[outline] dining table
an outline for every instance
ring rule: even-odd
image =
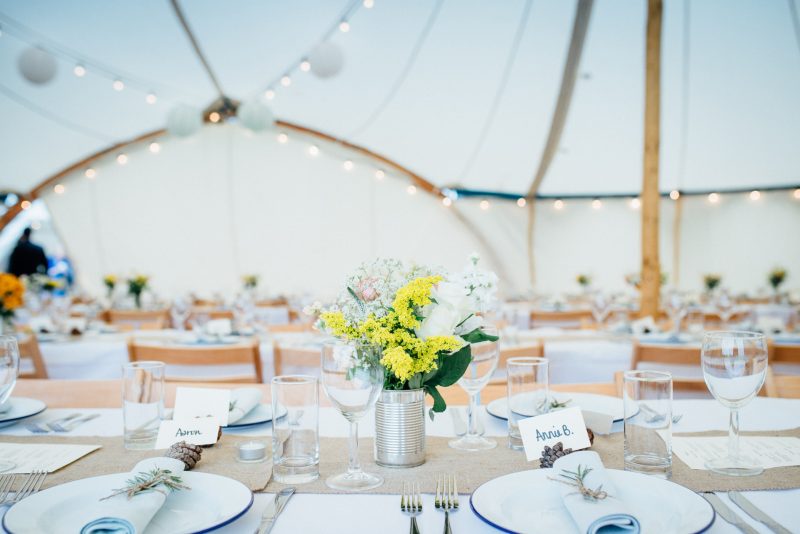
[[[345,494],[311,493],[298,490],[276,522],[273,533],[321,532],[364,533],[407,533],[410,519],[400,511],[400,496],[395,493]],[[57,380],[21,379],[17,383],[12,396],[36,398],[48,404],[45,411],[25,421],[48,421],[76,411],[87,414],[97,414],[97,418],[61,435],[70,438],[122,438],[121,380]],[[742,431],[767,431],[800,427],[800,400],[758,397],[741,411]],[[673,432],[690,432],[728,429],[728,412],[722,405],[710,400],[674,400],[673,413],[683,415],[673,427]],[[755,505],[792,531],[800,531],[800,489],[742,492]],[[478,412],[486,436],[497,440],[497,455],[507,447],[507,421],[488,415],[484,408],[487,403],[506,396],[506,384],[490,384],[481,391],[482,406]],[[427,423],[426,434],[431,437],[455,437],[455,418],[450,415],[463,407],[469,397],[459,386],[444,389],[448,410]],[[240,518],[217,531],[221,533],[255,532],[266,505],[273,499],[275,487],[271,482],[262,492],[256,493],[253,506]],[[470,509],[470,495],[462,493],[460,512],[451,514],[452,532],[456,534],[480,533],[496,531]],[[320,392],[319,432],[321,437],[347,437],[348,423]],[[434,508],[434,494],[423,493],[424,512],[417,518],[421,532],[442,532],[444,515]],[[593,384],[558,384],[551,387],[555,392],[589,393],[618,396],[617,387],[611,383]],[[225,429],[225,435],[246,436],[269,443],[272,430],[270,423],[238,429]],[[172,406],[177,388],[183,386],[223,388],[252,387],[252,385],[167,382],[166,387],[165,406]],[[0,442],[9,437],[23,440],[32,435],[21,422],[0,429]],[[733,504],[723,491],[717,495],[746,523],[759,532],[771,532],[763,525],[755,521]],[[362,439],[374,437],[374,416],[369,412],[360,423],[359,434]],[[739,531],[717,516],[707,533],[731,533]],[[395,469],[391,474],[401,480],[414,481],[414,469]],[[270,384],[259,384],[264,402],[270,402]],[[470,470],[469,453],[460,453],[464,459],[463,470]],[[612,426],[612,432],[622,432],[622,423],[618,421]],[[340,451],[342,468],[346,465],[346,452]],[[253,465],[253,469],[269,469],[266,463]],[[93,462],[91,454],[77,462]],[[375,464],[365,463],[362,467],[368,471]],[[537,498],[532,490],[531,499]]]

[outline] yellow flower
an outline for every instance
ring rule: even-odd
[[[21,280],[17,277],[8,273],[0,273],[0,305],[3,312],[10,312],[22,306],[23,302],[24,286]]]
[[[330,331],[334,336],[341,337],[348,339],[355,339],[359,336],[357,330],[348,324],[342,312],[340,311],[333,312],[325,312],[321,314],[320,318],[324,324],[326,329]]]
[[[381,361],[381,364],[393,373],[400,381],[407,381],[415,374],[414,367],[414,361],[410,355],[401,347],[397,346],[384,351]]]
[[[432,287],[443,279],[441,276],[430,276],[415,279],[397,291],[393,304],[393,308],[401,325],[406,328],[415,328],[419,322],[415,313],[416,309],[432,303],[430,298]]]

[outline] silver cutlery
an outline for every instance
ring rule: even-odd
[[[55,430],[51,425],[68,421],[82,416],[82,413],[75,413],[68,416],[41,423],[31,422],[24,424],[27,430],[33,433],[48,433]]]
[[[771,530],[777,534],[791,534],[791,532],[776,521],[770,516],[756,506],[738,491],[728,491],[728,498],[754,519],[764,524]]]
[[[663,421],[666,417],[666,414],[660,413],[651,408],[645,404],[640,404],[640,409],[646,414],[645,422],[650,423],[655,423]],[[672,423],[674,424],[678,422],[683,418],[683,414],[679,414],[672,417]]]
[[[458,511],[459,505],[457,483],[455,475],[443,475],[437,478],[437,483],[435,499],[435,507],[439,510],[445,512],[444,534],[452,534],[449,517],[449,513]]]
[[[419,484],[409,483],[404,482],[402,487],[401,502],[401,511],[405,514],[410,516],[410,534],[420,534],[419,528],[417,522],[416,517],[422,513],[423,507]]]
[[[62,423],[61,422],[51,423],[50,425],[55,431],[60,433],[64,432],[68,432],[87,422],[100,417],[101,414],[95,413],[72,420],[68,422]]]
[[[715,511],[720,517],[746,534],[757,534],[757,530],[752,527],[745,522],[722,501],[718,496],[713,493],[705,493],[701,495],[711,504]]]
[[[268,504],[263,513],[259,527],[256,529],[255,534],[267,534],[271,531],[276,520],[295,491],[295,487],[287,487],[276,493],[273,501]]]
[[[47,471],[41,471],[37,470],[30,473],[23,483],[19,490],[12,496],[10,495],[16,475],[11,475],[10,479],[7,484],[3,481],[0,481],[0,506],[11,505],[15,504],[39,491],[47,475]]]
[[[0,474],[0,503],[4,503],[9,494],[16,478],[16,474]]]

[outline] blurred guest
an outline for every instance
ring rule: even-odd
[[[8,272],[17,276],[28,275],[36,273],[46,273],[48,265],[47,258],[43,248],[31,242],[30,239],[32,229],[29,227],[25,228],[17,244],[11,253],[9,261]]]

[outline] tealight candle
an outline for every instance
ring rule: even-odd
[[[262,462],[266,455],[266,446],[264,442],[256,441],[249,441],[238,444],[238,461],[243,462]]]

